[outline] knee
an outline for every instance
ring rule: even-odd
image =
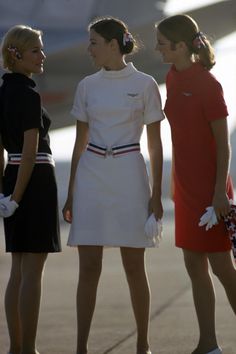
[[[223,283],[226,281],[235,281],[236,270],[232,261],[231,254],[229,253],[225,253],[221,254],[216,254],[210,255],[209,259],[210,261],[212,271],[215,276],[219,278],[219,280]]]
[[[137,277],[140,278],[141,276],[146,274],[145,269],[144,263],[141,261],[134,262],[130,260],[131,261],[127,261],[123,262],[124,267],[127,278],[132,278],[132,279]]]
[[[226,268],[222,265],[211,265],[212,271],[213,273],[220,281],[224,280],[225,276],[225,275],[230,274],[224,269]]]
[[[194,266],[194,264],[187,262],[185,262],[185,266],[188,274],[191,279],[194,278],[198,277],[199,272],[198,268]]]
[[[12,270],[10,274],[9,283],[12,283],[16,285],[18,284],[18,286],[21,282],[22,277],[21,272],[21,270]]]
[[[188,274],[191,279],[196,279],[203,276],[204,274],[208,274],[208,265],[207,261],[206,261],[200,257],[190,257],[186,256],[184,257],[185,265],[186,269]]]

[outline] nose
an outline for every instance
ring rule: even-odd
[[[90,54],[91,52],[91,45],[89,44],[87,48],[87,50]]]

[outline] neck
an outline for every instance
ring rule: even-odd
[[[192,58],[189,58],[185,60],[182,59],[173,63],[175,66],[177,71],[182,71],[187,69],[193,65],[194,61]]]
[[[30,73],[26,73],[19,70],[12,70],[12,73],[21,74],[29,78],[33,77],[32,76],[32,74]]]
[[[110,63],[106,65],[104,65],[104,69],[108,71],[118,71],[124,69],[127,65],[125,61],[123,60],[120,62],[118,62]]]

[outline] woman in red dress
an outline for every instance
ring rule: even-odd
[[[186,267],[192,283],[193,296],[200,330],[200,339],[197,347],[192,353],[197,354],[219,354],[223,352],[217,343],[215,328],[215,300],[214,287],[208,264],[210,263],[213,272],[219,279],[224,287],[233,310],[236,314],[236,272],[231,255],[231,243],[222,218],[227,215],[230,209],[229,199],[233,197],[233,187],[229,176],[230,148],[226,118],[228,114],[221,85],[209,71],[215,63],[213,50],[206,36],[200,31],[196,22],[190,17],[186,15],[176,15],[167,18],[156,25],[157,31],[157,48],[160,52],[165,63],[172,63],[166,79],[167,95],[165,110],[171,128],[173,151],[173,198],[175,205],[176,246],[182,248]],[[213,206],[219,223],[207,231],[204,227],[198,227],[200,218],[208,206]]]

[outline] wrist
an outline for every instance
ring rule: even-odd
[[[160,199],[161,197],[161,190],[159,189],[153,189],[152,192],[152,198],[156,199]]]
[[[221,186],[215,186],[214,195],[224,195],[222,194],[226,195],[226,188]]]
[[[18,205],[21,199],[20,197],[14,194],[12,194],[10,198],[10,201],[13,201],[17,203]]]

